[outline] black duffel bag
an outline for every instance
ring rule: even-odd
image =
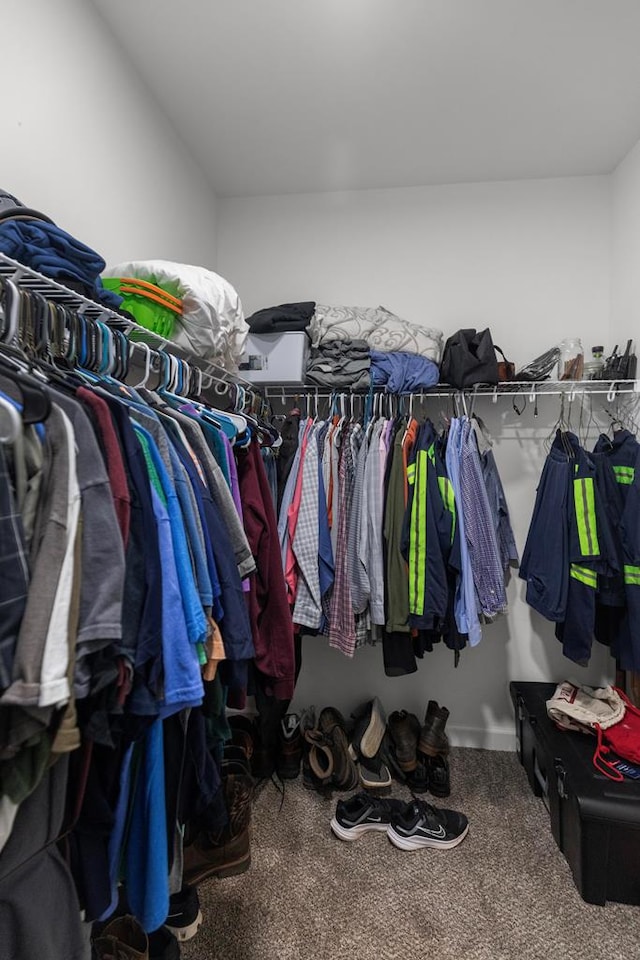
[[[461,389],[480,383],[494,385],[499,382],[498,364],[490,330],[488,329],[478,332],[474,329],[460,329],[446,341],[440,371],[440,381],[456,388]]]

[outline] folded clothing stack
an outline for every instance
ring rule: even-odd
[[[441,360],[443,337],[442,331],[421,326],[398,317],[383,307],[373,308],[351,307],[342,306],[332,307],[317,304],[309,329],[313,347],[325,346],[329,341],[352,340],[365,340],[371,349],[385,353],[401,351],[419,355],[427,358],[438,364]]]
[[[335,340],[311,350],[306,372],[306,381],[310,384],[337,390],[367,390],[370,385],[370,374],[371,362],[368,344],[363,340]]]
[[[305,332],[314,314],[316,303],[311,301],[285,304],[261,309],[246,319],[252,334],[279,334],[287,332]]]
[[[441,358],[443,334],[440,330],[426,328],[406,321],[382,307],[368,308],[339,306],[331,307],[307,301],[281,304],[257,311],[247,320],[252,334],[279,334],[306,332],[311,339],[312,348],[306,371],[306,382],[333,390],[366,390],[371,386],[385,386],[389,393],[408,393],[434,386],[439,380],[438,364]]]
[[[116,310],[120,305],[123,298],[112,292],[104,289],[100,276],[105,267],[105,262],[96,252],[56,225],[46,216],[28,208],[13,196],[0,189],[0,252],[41,273],[62,283],[89,298],[101,302]]]

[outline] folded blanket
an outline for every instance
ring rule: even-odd
[[[105,269],[105,262],[96,252],[54,224],[43,221],[31,221],[14,219],[0,221],[0,252],[45,275],[63,283],[68,278],[81,285],[84,294],[117,310],[122,301],[121,297],[103,287],[99,274]]]
[[[424,357],[405,352],[393,352],[385,353],[371,350],[371,378],[374,386],[386,385],[388,392],[397,394],[414,392],[431,387],[438,383],[439,377],[439,370],[437,365],[432,361]]]
[[[383,352],[404,351],[424,356],[436,363],[440,362],[442,350],[443,335],[440,330],[426,328],[398,317],[383,307],[373,308],[351,307],[341,306],[333,307],[317,304],[314,316],[309,329],[313,346],[319,346],[333,340],[365,340],[371,349]]]
[[[314,385],[326,387],[333,390],[367,390],[370,385],[370,359],[368,346],[365,341],[348,341],[344,340],[331,342],[311,351],[306,372],[306,382]]]
[[[299,302],[301,303],[282,304],[257,311],[246,319],[252,333],[277,333],[306,330],[315,311],[315,302]]]

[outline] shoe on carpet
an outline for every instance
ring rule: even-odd
[[[299,775],[303,749],[303,740],[300,725],[300,717],[296,714],[291,713],[285,715],[281,722],[276,763],[276,771],[281,779],[295,779]]]
[[[154,932],[148,934],[149,952],[149,960],[180,960],[181,952],[177,937],[164,925]]]
[[[375,757],[371,758],[360,757],[360,761],[358,765],[358,772],[361,784],[366,789],[382,789],[390,786],[392,782],[391,774],[387,765],[382,758],[381,751],[378,751]]]
[[[428,706],[424,724],[421,731],[418,747],[419,751],[427,756],[433,757],[439,754],[448,755],[450,748],[449,741],[445,731],[446,723],[449,717],[449,710],[445,707],[440,707],[436,701],[430,700]]]
[[[332,742],[329,736],[316,729],[305,731],[306,752],[303,762],[304,785],[313,788],[327,789],[332,781],[334,766],[332,747]]]
[[[409,851],[424,848],[450,849],[462,842],[468,831],[468,820],[464,815],[455,811],[437,808],[420,800],[415,800],[400,812],[393,815],[387,831],[390,842],[400,849]]]
[[[180,891],[170,897],[169,911],[165,925],[178,941],[185,942],[193,938],[196,934],[203,920],[197,890],[194,886],[184,885]]]
[[[331,829],[338,838],[347,841],[357,840],[367,832],[386,832],[394,813],[400,813],[406,805],[400,800],[381,798],[361,792],[345,800],[338,801],[335,814],[331,821]]]
[[[350,753],[344,718],[336,708],[328,707],[322,710],[318,718],[318,730],[323,737],[330,750],[333,766],[331,781],[334,787],[339,790],[348,791],[354,790],[359,782],[357,769]]]
[[[388,719],[388,732],[392,741],[398,765],[403,772],[410,773],[415,770],[418,762],[417,749],[421,731],[420,723],[416,715],[403,710],[393,712]]]
[[[445,798],[449,796],[451,791],[450,784],[450,771],[448,758],[441,754],[434,757],[425,758],[428,778],[428,790],[435,796],[439,798]]]
[[[193,843],[184,848],[184,865],[183,872],[184,884],[196,886],[210,877],[224,878],[240,874],[249,869],[251,862],[250,835],[251,808],[254,791],[254,782],[250,776],[233,774],[223,778],[224,793],[228,816],[228,823],[224,829],[215,833],[200,831]]]
[[[119,960],[149,960],[149,944],[147,936],[139,923],[133,916],[127,915],[116,918],[106,925],[99,936],[93,940],[93,949],[98,960],[110,960],[115,957]]]
[[[405,780],[410,790],[415,794],[422,794],[428,792],[430,787],[429,772],[429,758],[421,756],[418,760],[415,768],[412,772],[405,775]]]
[[[232,736],[230,741],[225,745],[227,746],[231,745],[243,751],[247,759],[251,761],[254,750],[254,736],[245,730],[232,728]]]
[[[249,775],[251,772],[251,764],[244,749],[231,743],[229,743],[224,746],[222,757],[222,763],[232,762],[241,763]]]
[[[353,759],[369,758],[375,757],[379,750],[386,731],[386,716],[382,704],[376,696],[352,715],[355,723],[351,738],[351,744],[353,748],[351,752]]]

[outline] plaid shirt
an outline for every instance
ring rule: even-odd
[[[330,646],[339,649],[347,656],[353,657],[356,646],[357,634],[350,587],[348,556],[348,539],[349,517],[348,509],[353,491],[354,470],[352,446],[349,440],[350,427],[344,427],[341,435],[338,465],[338,495],[341,506],[339,512],[336,536],[335,561],[335,579],[330,608],[330,619],[329,638]]]
[[[318,476],[319,470],[318,447],[316,436],[316,427],[312,426],[308,436],[302,467],[302,493],[300,507],[292,546],[299,570],[296,598],[293,614],[294,623],[314,629],[319,629],[322,621],[322,609],[319,578],[319,520],[319,503]]]
[[[478,601],[483,615],[491,617],[504,610],[507,605],[503,570],[485,483],[483,477],[476,440],[470,422],[465,418],[462,422],[460,438],[460,480],[465,529],[471,565]]]

